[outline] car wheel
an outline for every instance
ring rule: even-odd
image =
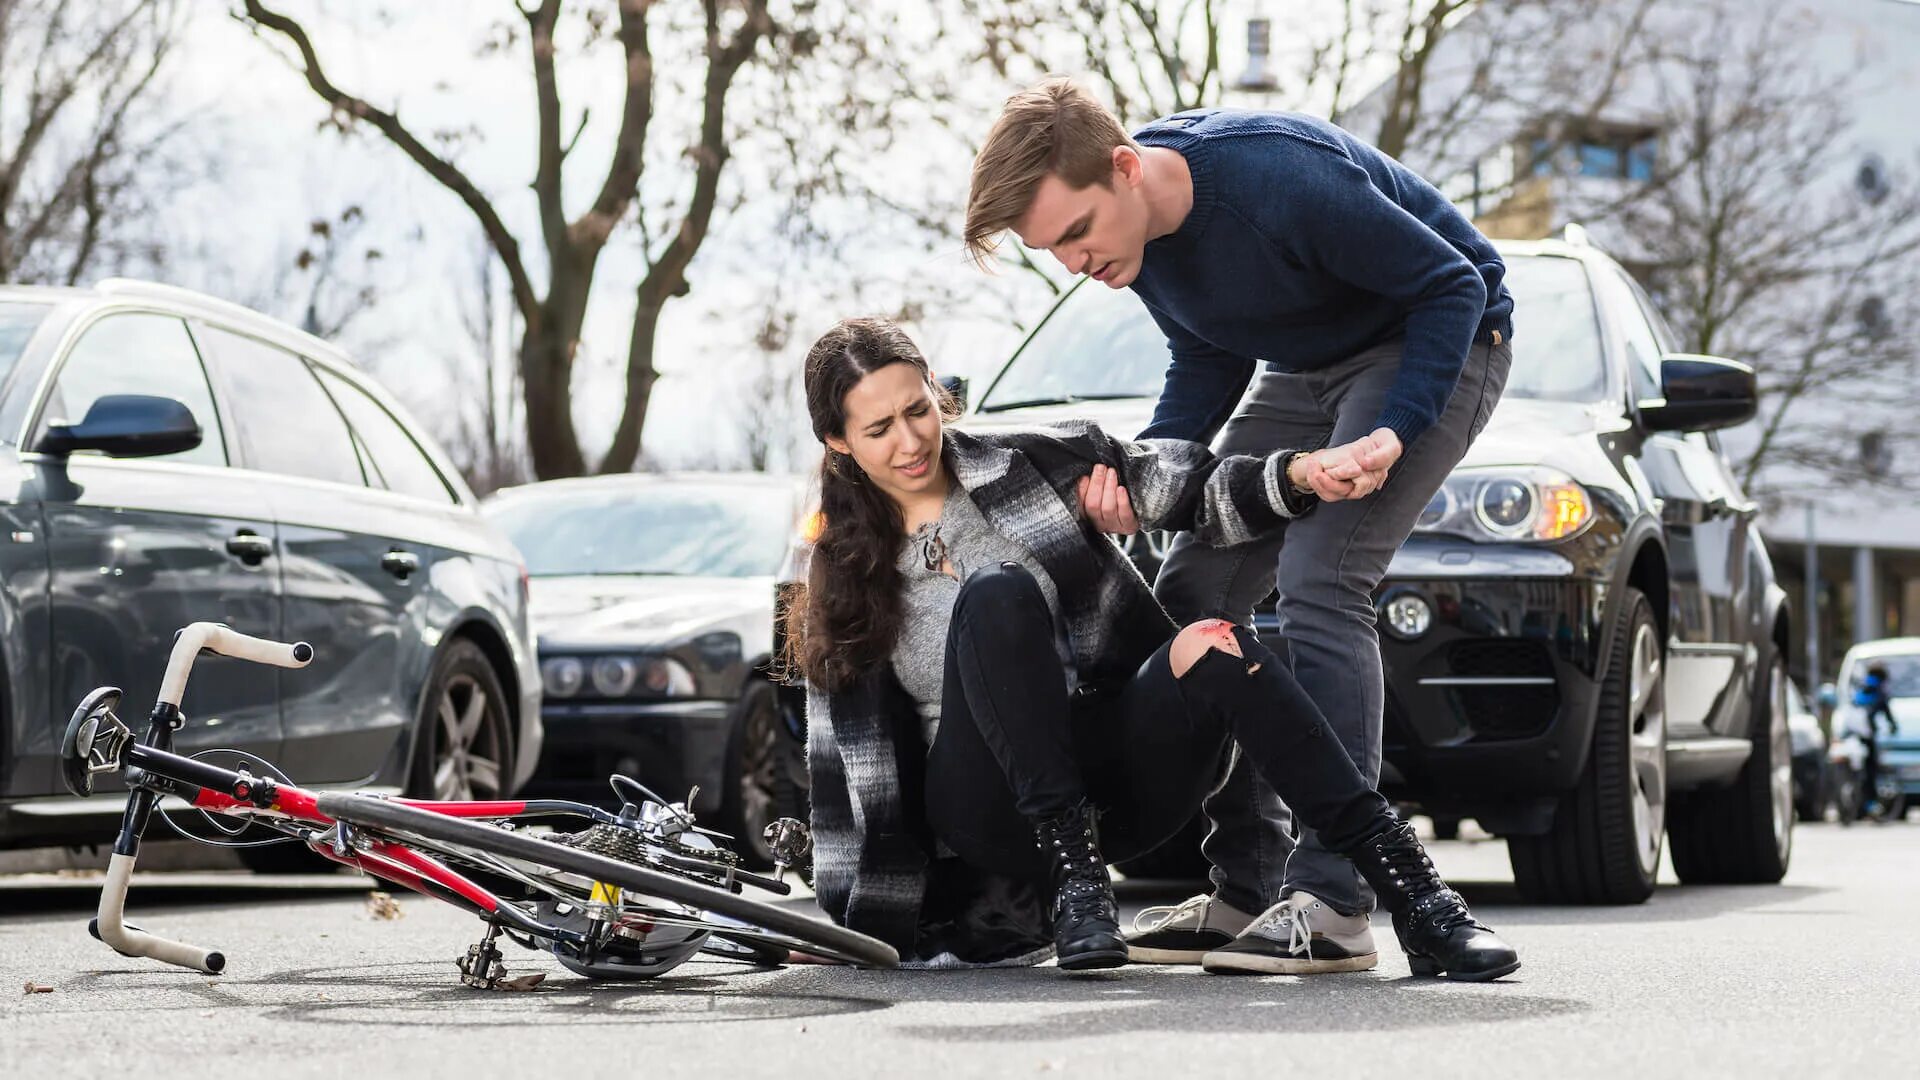
[[[1750,719],[1751,754],[1732,785],[1695,791],[1675,799],[1668,825],[1674,869],[1681,881],[1688,884],[1775,883],[1782,879],[1790,861],[1794,815],[1792,802],[1791,743],[1787,719],[1786,662],[1776,655],[1767,670],[1763,694],[1755,699]]]
[[[1665,829],[1666,794],[1665,648],[1647,598],[1630,586],[1620,596],[1618,626],[1610,645],[1596,712],[1592,745],[1587,766],[1577,785],[1557,806],[1551,831],[1541,836],[1518,836],[1508,839],[1510,858],[1521,893],[1536,902],[1637,904],[1649,898],[1655,885]]]
[[[478,646],[465,639],[454,639],[435,661],[418,726],[418,740],[408,792],[415,797],[446,800],[485,800],[505,797],[512,770],[512,727],[506,696],[490,660]]]
[[[807,782],[802,747],[782,729],[775,686],[755,678],[743,694],[729,740],[723,775],[724,789],[717,828],[737,839],[734,848],[748,865],[759,870],[772,866],[772,856],[763,834],[769,823],[782,816],[805,819]]]
[[[335,874],[342,868],[342,864],[326,858],[314,852],[304,843],[290,839],[262,846],[237,848],[235,852],[241,864],[253,873],[269,875]],[[267,835],[264,830],[255,829],[241,839],[252,840],[263,838],[253,836],[253,831]]]

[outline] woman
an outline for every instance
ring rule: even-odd
[[[907,957],[929,965],[1031,963],[1052,946],[1063,969],[1110,967],[1127,961],[1106,862],[1151,850],[1171,823],[1185,822],[1221,776],[1235,742],[1300,817],[1353,859],[1389,909],[1415,972],[1491,980],[1518,968],[1518,958],[1441,882],[1412,831],[1365,782],[1280,658],[1242,629],[1220,619],[1175,627],[1125,555],[1086,520],[1076,487],[1098,469],[1116,473],[1143,528],[1183,528],[1217,544],[1240,543],[1312,508],[1295,486],[1308,462],[1298,454],[1216,459],[1198,443],[1118,441],[1086,423],[982,437],[945,428],[944,400],[912,340],[884,319],[844,320],[811,347],[804,376],[812,430],[823,443],[822,529],[812,553],[807,592],[793,607],[794,655],[810,684],[808,715],[816,894],[836,921],[891,942]]]

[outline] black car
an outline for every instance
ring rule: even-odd
[[[524,573],[510,542],[480,519],[474,495],[404,411],[330,345],[237,306],[166,286],[112,280],[92,289],[0,288],[0,456],[11,463],[0,499],[0,660],[5,664],[0,723],[0,847],[109,840],[120,810],[113,800],[66,798],[56,759],[66,717],[84,694],[102,683],[124,687],[123,716],[144,716],[157,690],[176,630],[194,621],[220,621],[246,634],[312,643],[315,661],[298,673],[216,658],[197,668],[182,708],[190,720],[177,739],[183,753],[230,747],[269,760],[305,786],[352,786],[446,798],[508,795],[529,774],[540,749],[539,686],[527,623]],[[277,865],[284,845],[246,852],[263,866]]]
[[[1790,857],[1792,819],[1785,667],[1790,617],[1746,498],[1711,432],[1752,417],[1757,393],[1752,369],[1724,359],[1674,354],[1673,338],[1636,283],[1612,260],[1582,242],[1501,243],[1516,304],[1515,357],[1505,397],[1476,445],[1429,506],[1374,597],[1387,675],[1383,791],[1446,822],[1468,816],[1507,840],[1519,888],[1533,899],[1633,903],[1651,894],[1665,837],[1683,882],[1779,881]],[[1087,416],[1126,436],[1145,428],[1166,367],[1166,342],[1133,296],[1083,285],[1063,297],[971,407],[965,425],[978,428]],[[1144,574],[1156,571],[1167,537],[1148,533],[1125,541]],[[1270,603],[1258,615],[1257,630],[1277,632]]]
[[[504,490],[487,502],[486,515],[518,543],[532,575],[532,613],[545,692],[546,750],[526,790],[530,794],[606,803],[608,774],[625,773],[675,801],[698,789],[691,808],[740,842],[736,848],[759,865],[771,864],[761,832],[774,817],[800,813],[806,785],[801,745],[779,716],[772,679],[772,615],[767,603],[795,517],[797,486],[790,478],[758,474],[633,474],[540,483]]]

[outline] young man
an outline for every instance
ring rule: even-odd
[[[1253,608],[1278,584],[1280,623],[1297,675],[1370,782],[1379,780],[1384,685],[1371,593],[1423,509],[1482,428],[1506,383],[1512,306],[1494,248],[1437,190],[1389,157],[1330,123],[1295,114],[1200,109],[1155,121],[1130,137],[1102,105],[1068,79],[1051,79],[1011,97],[975,162],[964,237],[971,253],[983,260],[1006,230],[1110,288],[1133,288],[1168,337],[1171,360],[1152,422],[1140,437],[1211,441],[1219,453],[1263,454],[1282,446],[1326,445],[1291,482],[1324,500],[1274,540],[1216,550],[1177,536],[1154,589],[1171,614],[1182,621],[1218,614],[1249,622]],[[1366,969],[1378,963],[1368,917],[1375,900],[1353,868],[1308,831],[1295,843],[1284,806],[1240,761],[1206,804],[1214,891],[1163,912],[1129,940],[1136,961],[1203,964],[1208,970],[1305,974]],[[1137,528],[1126,496],[1106,473],[1081,486],[1088,514],[1108,532]]]

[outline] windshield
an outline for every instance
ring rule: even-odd
[[[988,412],[1020,406],[1117,397],[1158,398],[1169,358],[1165,338],[1145,308],[1130,291],[1085,286],[1084,281],[1065,296],[1023,346],[983,398],[979,409]],[[1506,282],[1515,298],[1515,356],[1505,396],[1585,402],[1604,399],[1608,383],[1593,294],[1583,265],[1576,259],[1552,256],[1508,256]]]
[[[772,575],[779,567],[793,524],[792,494],[781,485],[640,483],[629,486],[539,490],[513,494],[487,507],[486,515],[511,538],[522,553],[532,576],[595,575],[656,575],[742,577]]]
[[[0,302],[0,380],[4,379],[18,360],[29,340],[49,311],[49,305],[23,302]]]
[[[1887,691],[1891,698],[1920,698],[1920,655],[1904,654],[1879,656],[1857,660],[1850,668],[1848,678],[1842,689],[1843,695],[1849,695],[1863,685],[1870,667],[1881,666],[1886,669],[1888,677]]]

